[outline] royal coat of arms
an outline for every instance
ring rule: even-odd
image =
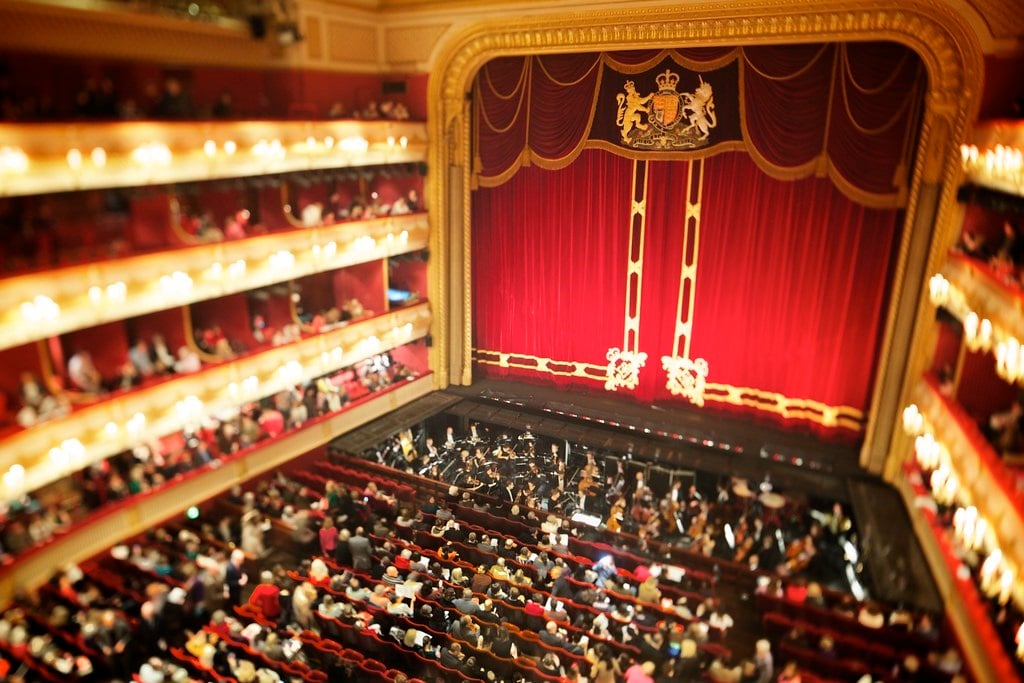
[[[628,80],[624,85],[624,92],[616,95],[618,106],[616,124],[620,130],[623,145],[643,149],[691,149],[705,146],[709,140],[711,130],[717,126],[712,86],[700,77],[700,84],[692,93],[678,92],[679,75],[667,69],[655,78],[658,91],[642,96],[637,90],[634,81]]]

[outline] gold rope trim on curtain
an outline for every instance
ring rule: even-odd
[[[870,136],[877,136],[887,131],[899,122],[910,106],[911,98],[907,97],[902,98],[902,102],[894,115],[887,121],[878,127],[874,128],[868,128],[861,125],[856,119],[850,108],[850,103],[847,90],[847,77],[840,79],[840,91],[847,117],[854,129],[863,135]],[[848,66],[848,61],[844,50],[841,56],[844,67],[845,75],[853,82]]]
[[[798,166],[781,167],[776,165],[761,154],[760,150],[750,141],[751,136],[748,128],[745,86],[746,60],[740,60],[738,78],[740,127],[745,149],[758,167],[771,177],[783,180],[794,180],[810,176],[819,164],[821,154]]]
[[[490,75],[489,64],[485,64],[483,68],[483,72],[487,85],[498,99],[509,101],[522,88],[527,76],[529,57],[523,59],[523,69],[522,69],[519,80],[508,95],[502,95],[494,85]]]
[[[766,79],[779,82],[793,79],[798,77],[809,71],[812,66],[820,59],[822,55],[831,44],[826,43],[822,45],[821,49],[809,60],[807,64],[790,74],[783,76],[773,76],[765,73],[756,67],[750,59],[745,50],[743,50],[743,62],[756,73]]]
[[[542,57],[538,55],[529,58],[536,60],[541,70],[548,79],[557,85],[564,87],[569,87],[577,85],[590,75],[591,72],[603,62],[599,55],[589,69],[579,78],[574,81],[570,81],[564,82],[560,81],[553,76],[544,65]]]
[[[784,419],[798,419],[815,423],[828,428],[842,428],[858,431],[864,430],[864,413],[850,406],[833,406],[811,399],[788,397],[780,393],[719,383],[707,383],[705,389],[705,400],[751,408],[778,415]],[[604,383],[606,379],[606,366],[578,361],[561,360],[525,354],[473,348],[473,362],[498,367],[530,370],[563,377],[574,377]]]
[[[867,95],[875,95],[889,88],[895,81],[901,72],[911,52],[906,52],[898,64],[893,70],[889,77],[881,84],[875,88],[867,88],[860,85],[856,80],[850,67],[850,61],[848,51],[848,45],[844,43],[841,46],[841,54],[843,61],[845,73],[851,83],[858,92]]]
[[[528,147],[524,149],[513,163],[503,172],[495,176],[483,176],[475,169],[473,187],[497,187],[506,182],[525,165],[531,164],[547,170],[556,170],[567,166],[578,158],[584,149],[591,147],[588,135],[583,135],[576,146],[565,155],[557,158],[546,157],[535,154],[530,154]],[[599,70],[592,96],[589,117],[585,128],[589,132],[596,114],[596,106],[599,95],[603,77],[603,70]],[[637,159],[643,158],[638,154]]]
[[[482,120],[488,127],[492,131],[499,134],[507,132],[517,123],[522,112],[524,101],[528,101],[528,95],[530,90],[529,83],[527,83],[517,105],[516,111],[514,116],[507,126],[500,128],[495,126],[488,115],[485,106],[481,103],[479,110]],[[524,67],[524,72],[530,71],[530,60],[526,60]]]
[[[672,59],[677,64],[694,72],[705,72],[718,69],[738,59],[742,53],[742,48],[737,47],[721,57],[708,61],[698,61],[687,58],[674,49],[663,49],[653,57],[638,64],[627,64],[616,60],[608,53],[603,53],[601,57],[604,64],[620,74],[633,75],[645,72],[659,63],[667,57]]]

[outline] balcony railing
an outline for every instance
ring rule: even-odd
[[[318,169],[327,169],[425,161],[427,148],[426,125],[421,122],[343,120],[339,121],[137,122],[11,124],[0,125],[0,196],[39,194],[101,188],[127,187],[266,175]]]
[[[975,185],[992,189],[1015,196],[1024,196],[1024,120],[988,120],[976,126],[970,142],[961,146],[962,159],[965,180]]]

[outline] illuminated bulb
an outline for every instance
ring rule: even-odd
[[[72,438],[62,441],[61,445],[61,449],[72,464],[78,464],[83,461],[86,453],[83,444],[77,439]]]
[[[905,433],[911,436],[915,436],[921,433],[923,426],[923,416],[920,412],[916,404],[910,404],[904,410],[902,415],[903,419],[903,425]]]
[[[306,140],[306,147],[312,151],[316,146],[316,140],[314,136],[309,136]]]
[[[88,297],[94,305],[98,305],[102,302],[103,294],[103,290],[98,286],[94,285],[89,288],[88,293]]]
[[[82,152],[76,148],[73,148],[67,152],[66,158],[69,167],[73,170],[77,171],[81,168],[83,161]]]
[[[3,476],[3,482],[7,490],[12,492],[18,490],[24,482],[25,470],[21,464],[15,462]]]
[[[101,168],[105,167],[107,160],[107,154],[104,148],[100,147],[97,147],[92,150],[90,155],[93,165],[98,168]]]
[[[251,375],[243,380],[242,385],[243,392],[248,395],[254,394],[259,389],[259,379],[255,375]]]
[[[965,316],[963,321],[964,335],[969,345],[972,349],[976,349],[978,345],[977,339],[980,321],[979,316],[972,311]]]
[[[237,144],[232,140],[227,140],[224,144],[224,150],[227,155],[234,155],[237,150]]]
[[[936,306],[943,306],[948,300],[950,289],[950,283],[943,275],[937,273],[930,278],[929,283],[929,291],[931,303]]]
[[[67,454],[59,447],[52,447],[49,451],[49,457],[54,466],[60,469],[66,468],[69,462]]]
[[[123,303],[126,298],[126,284],[120,280],[107,286],[106,291],[107,299],[113,303]]]
[[[60,317],[60,306],[50,298],[44,295],[38,295],[31,301],[21,303],[20,310],[23,318],[28,322],[38,322],[53,321]]]
[[[119,429],[117,424],[112,421],[108,421],[104,427],[104,435],[109,439],[113,439],[118,435]]]
[[[218,279],[222,276],[223,272],[223,265],[219,262],[215,262],[208,267],[207,272],[207,276],[212,279]]]
[[[171,164],[172,156],[171,150],[164,144],[153,142],[141,145],[132,151],[132,157],[139,163],[146,166],[160,165],[165,166]]]
[[[979,339],[983,346],[987,346],[991,343],[993,329],[991,321],[986,318],[981,320],[979,328]]]
[[[144,429],[146,422],[146,416],[140,412],[136,412],[129,420],[126,425],[129,432],[132,436],[137,436]]]
[[[289,250],[281,250],[276,252],[269,257],[269,263],[272,268],[276,270],[281,270],[288,269],[294,266],[295,260],[294,256]]]
[[[408,144],[408,138],[405,136],[401,136],[399,143],[402,148],[406,148]]]
[[[327,136],[324,140],[324,144],[327,149],[331,149],[334,147],[335,141],[332,136]]]
[[[238,279],[245,275],[247,266],[245,259],[240,259],[231,263],[228,267],[228,275],[233,279]]]
[[[387,141],[388,146],[390,147],[394,147],[395,143],[395,137],[393,136],[388,136]]]
[[[187,274],[181,271],[175,271],[169,275],[164,275],[159,278],[160,287],[166,294],[170,295],[179,296],[187,294],[193,288],[193,282],[191,277]]]
[[[409,234],[407,230],[403,230],[400,234],[398,239],[402,242],[407,242],[409,237]]]
[[[324,255],[328,258],[332,258],[336,253],[337,249],[337,245],[335,241],[329,241],[324,248]]]
[[[22,149],[18,147],[9,147],[5,146],[0,148],[0,172],[9,172],[22,173],[27,170],[29,163],[28,157]]]
[[[215,141],[211,139],[212,140],[206,140],[203,147],[205,154],[210,158],[215,157],[217,150],[217,145]]]
[[[360,152],[365,153],[369,146],[368,140],[360,136],[350,136],[341,140],[340,145],[342,151],[349,152]]]

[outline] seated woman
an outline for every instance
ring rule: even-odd
[[[68,361],[68,376],[74,387],[89,394],[99,394],[103,392],[101,375],[94,363],[90,351],[82,350],[73,354]]]

